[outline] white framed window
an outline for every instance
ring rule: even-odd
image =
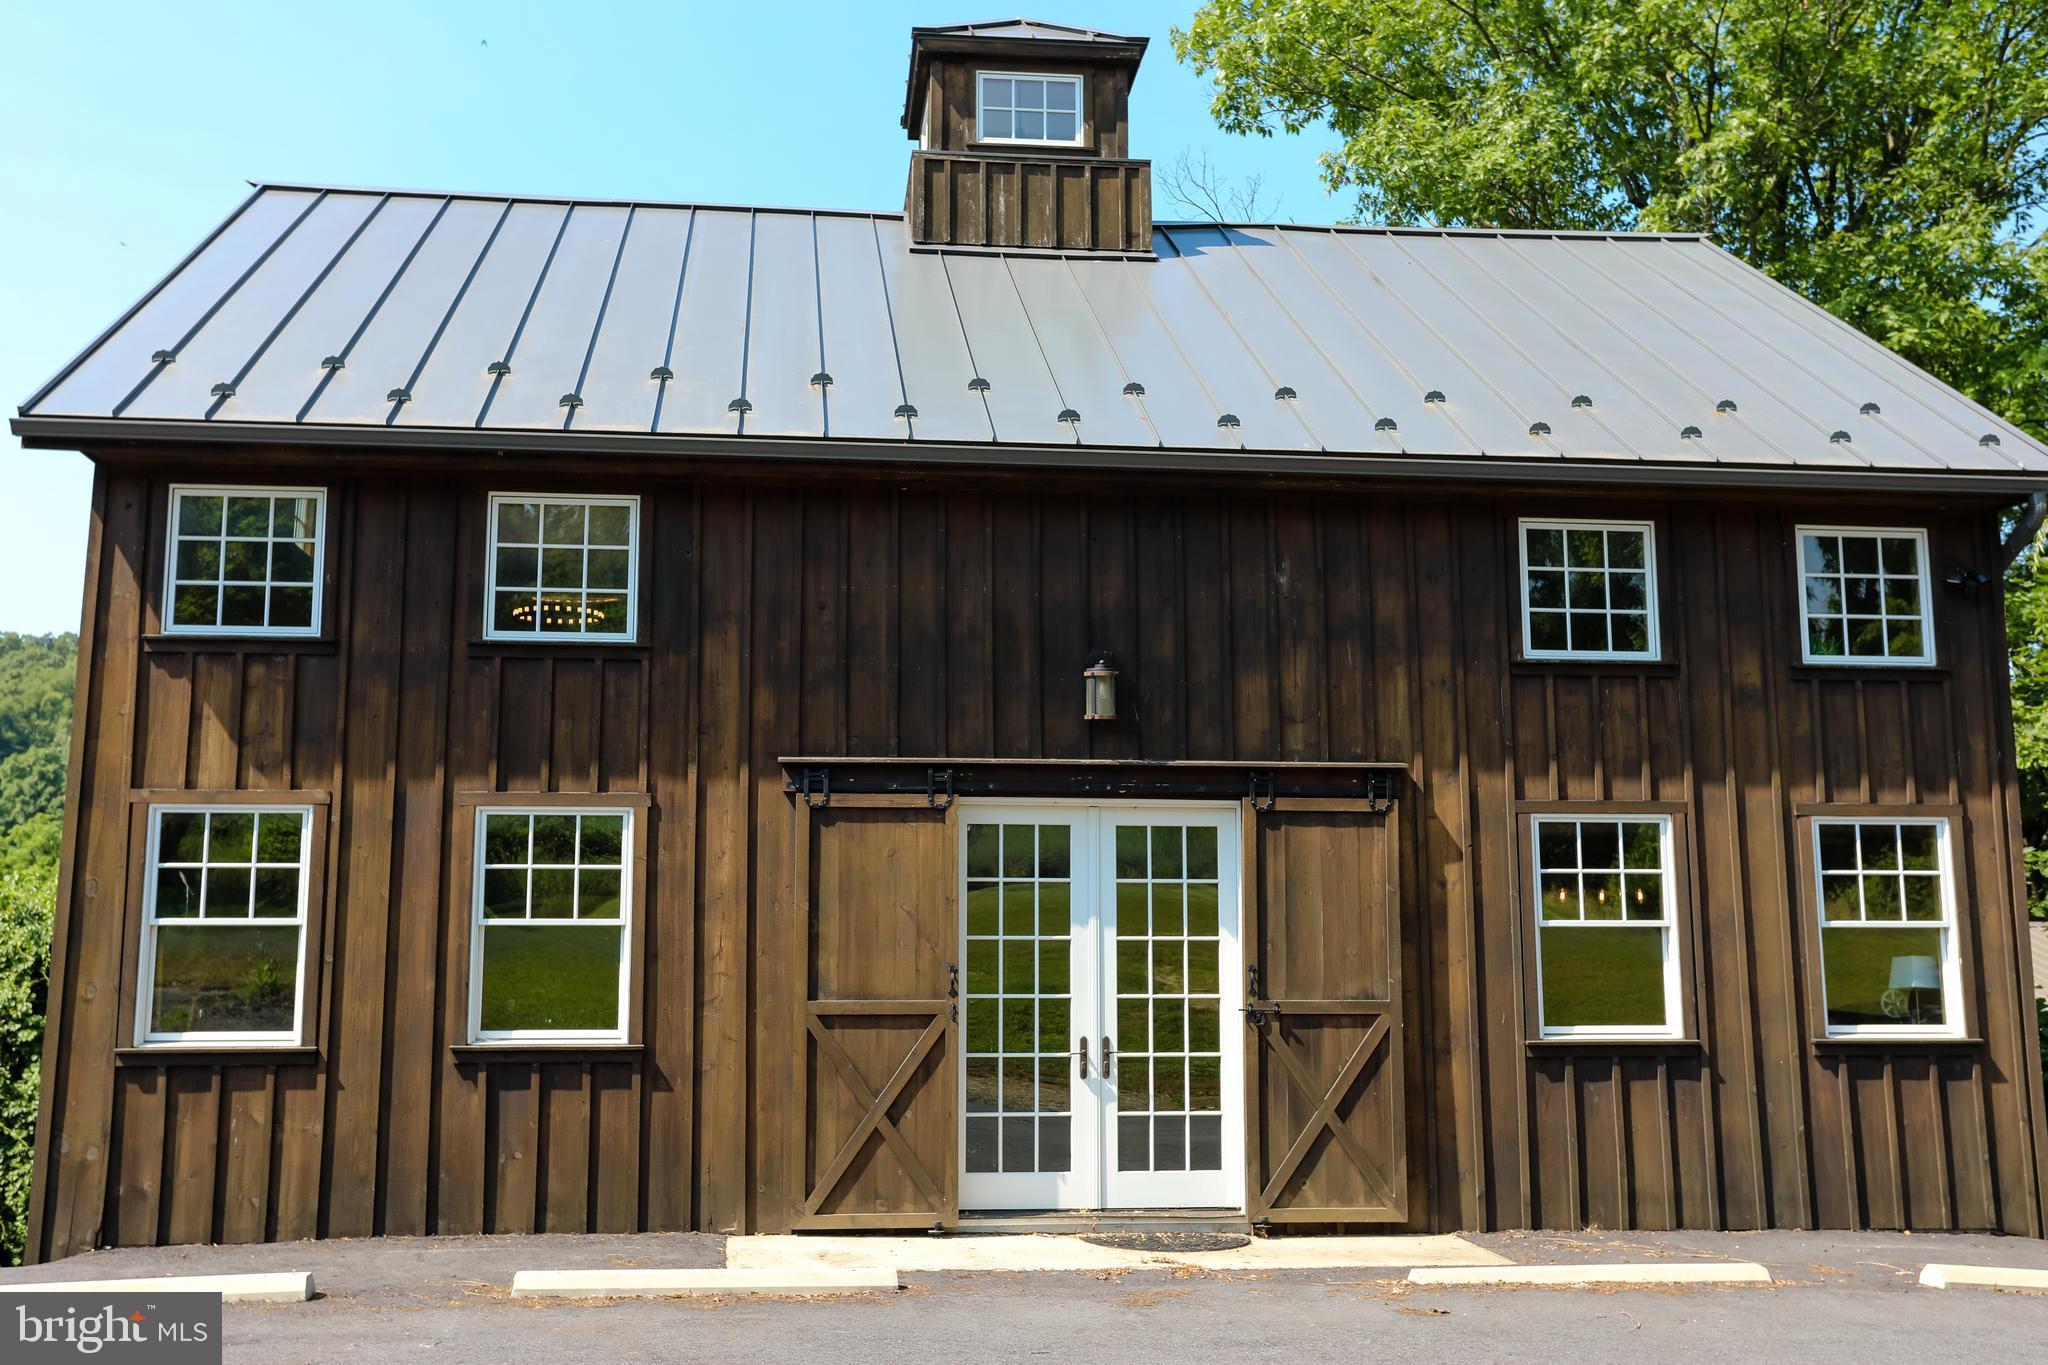
[[[1660,656],[1653,526],[1648,522],[1522,520],[1519,524],[1524,655],[1529,658],[1653,660]]]
[[[631,641],[637,629],[637,497],[567,497],[537,494],[493,493],[490,502],[486,638],[507,640],[586,639]]]
[[[1955,907],[1948,820],[1937,818],[1813,819],[1825,1027],[1828,1035],[1887,1034],[1959,1036],[1962,1030],[1960,968],[1955,937]]]
[[[627,1036],[633,812],[629,809],[501,806],[477,810],[469,1008],[470,1041],[624,1041]]]
[[[1533,873],[1538,895],[1536,922],[1539,1028],[1543,1037],[1665,1037],[1679,1034],[1681,1000],[1670,816],[1631,815],[1612,818],[1572,816],[1532,816]]]
[[[321,629],[326,493],[317,488],[197,486],[173,485],[170,495],[162,627],[165,634],[317,635]]]
[[[301,1038],[312,807],[283,805],[162,805],[150,809],[136,1028],[137,1044],[294,1044]]]
[[[1803,661],[1809,664],[1854,664],[1933,665],[1935,658],[1925,532],[1919,529],[1803,526],[1797,529],[1801,587]]]
[[[977,74],[976,141],[1078,146],[1082,139],[1081,107],[1082,80],[1080,76],[982,71]]]

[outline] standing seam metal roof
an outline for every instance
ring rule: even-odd
[[[49,420],[277,425],[401,436],[460,430],[589,433],[989,445],[993,464],[1006,446],[1262,451],[1548,463],[2013,475],[2048,475],[2048,448],[1699,237],[1196,224],[1160,224],[1152,261],[916,249],[899,215],[263,186],[145,299],[21,408],[23,435]]]

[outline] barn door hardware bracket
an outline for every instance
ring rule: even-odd
[[[1395,798],[1394,774],[1383,771],[1376,771],[1365,774],[1364,790],[1371,814],[1386,814],[1392,809]]]
[[[1255,811],[1263,812],[1272,810],[1275,803],[1274,777],[1270,771],[1254,771],[1249,774],[1249,798]]]
[[[940,810],[948,809],[954,800],[953,771],[949,768],[928,768],[926,794],[929,807]]]
[[[1265,1216],[1261,1216],[1250,1225],[1253,1235],[1262,1238],[1269,1238],[1272,1233],[1272,1225],[1269,1218]]]
[[[800,770],[798,777],[786,786],[785,790],[800,797],[807,807],[814,810],[825,807],[830,799],[830,771],[828,767],[805,767]]]
[[[949,1021],[958,1023],[959,1018],[958,1006],[959,992],[959,964],[948,962],[946,966],[948,977],[948,1007]]]
[[[1277,1022],[1280,1015],[1278,1006],[1265,998],[1259,964],[1253,963],[1247,966],[1247,1002],[1243,1009],[1249,1025],[1254,1028],[1260,1028],[1269,1022]]]

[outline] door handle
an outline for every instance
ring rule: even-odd
[[[1075,1054],[1079,1067],[1079,1076],[1084,1079],[1089,1075],[1088,1045],[1088,1039],[1086,1035],[1082,1035],[1079,1039]]]
[[[1101,1040],[1101,1074],[1105,1080],[1110,1079],[1114,1055],[1113,1045],[1110,1036],[1105,1034]]]

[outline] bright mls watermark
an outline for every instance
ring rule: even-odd
[[[48,1293],[10,1293],[0,1300],[0,1344],[13,1343],[0,1357],[12,1365],[32,1365],[89,1358],[97,1362],[157,1362],[161,1365],[215,1365],[222,1360],[220,1295],[216,1293],[154,1293],[120,1292],[95,1294],[68,1291]]]

